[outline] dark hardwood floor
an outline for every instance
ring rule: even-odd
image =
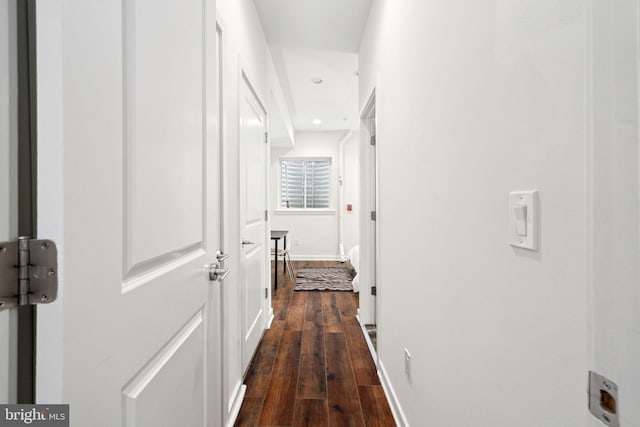
[[[329,426],[333,427],[352,426],[395,426],[390,409],[376,373],[376,369],[359,324],[355,317],[358,303],[356,294],[348,292],[293,292],[294,284],[283,272],[279,262],[278,290],[273,292],[273,303],[275,318],[270,329],[265,333],[245,378],[247,393],[235,426]],[[294,267],[334,267],[342,264],[331,262],[294,262]]]

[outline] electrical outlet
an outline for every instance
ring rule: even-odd
[[[300,246],[300,240],[298,239],[294,239],[293,246],[298,247]]]
[[[411,355],[408,350],[404,347],[404,361],[405,373],[409,382],[411,382]]]

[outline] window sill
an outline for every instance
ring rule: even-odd
[[[295,209],[280,209],[272,212],[276,215],[336,215],[336,209]]]

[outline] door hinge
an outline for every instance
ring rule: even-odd
[[[377,219],[377,215],[376,211],[371,211],[371,215],[370,216],[372,221],[376,221]]]
[[[265,288],[265,299],[269,298],[268,297],[268,288]]]
[[[377,286],[372,286],[371,289],[371,295],[376,296],[377,294]]]
[[[374,135],[372,136],[371,136],[370,140],[370,144],[371,146],[375,146],[376,144],[376,136]]]
[[[265,210],[265,221],[268,221],[268,210]]]
[[[20,237],[18,241],[0,242],[0,311],[13,308],[17,306],[50,303],[56,300],[58,286],[57,273],[57,249],[55,243],[49,240],[38,240]]]
[[[268,144],[268,134],[269,133],[265,132],[265,144]]]

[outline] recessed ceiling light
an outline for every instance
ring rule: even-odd
[[[317,118],[315,120],[314,118],[312,122],[314,125],[318,125],[322,124],[322,120],[321,120]]]
[[[315,84],[321,84],[323,83],[323,79],[319,77],[314,77],[310,80]]]

